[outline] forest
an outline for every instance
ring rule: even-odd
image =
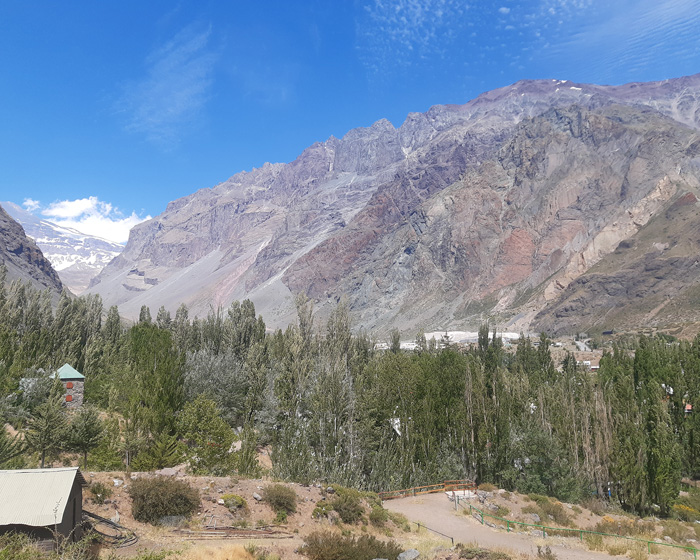
[[[182,304],[173,317],[162,307],[153,318],[145,306],[137,324],[126,325],[115,306],[104,310],[99,296],[74,297],[64,293],[54,308],[49,294],[1,277],[0,287],[0,415],[14,430],[0,432],[0,469],[63,463],[77,458],[91,470],[150,470],[187,462],[195,474],[259,476],[258,449],[270,450],[273,478],[302,482],[323,481],[376,491],[410,487],[447,479],[470,478],[520,492],[547,494],[569,502],[607,495],[631,512],[669,514],[679,491],[682,476],[700,476],[700,419],[685,406],[700,402],[700,341],[671,341],[661,337],[641,337],[608,347],[596,373],[579,367],[571,354],[556,368],[545,333],[536,342],[522,336],[510,349],[484,325],[479,332],[478,344],[462,348],[416,334],[417,350],[402,351],[397,331],[388,350],[378,350],[370,335],[351,325],[348,305],[341,301],[322,325],[315,319],[311,300],[297,296],[297,322],[284,330],[269,330],[250,301],[235,302],[227,309],[212,309],[205,318],[191,318]],[[76,412],[63,408],[61,385],[49,375],[66,362],[85,375],[85,405]]]

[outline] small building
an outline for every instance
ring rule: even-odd
[[[50,376],[53,378],[58,375],[64,387],[64,395],[65,403],[68,408],[79,408],[83,403],[85,377],[71,366],[66,363],[53,374]]]
[[[88,484],[77,466],[65,468],[54,468],[0,471],[0,534],[11,532],[27,534],[38,541],[43,549],[51,549],[58,538],[66,538],[76,541],[82,538],[82,488]]]

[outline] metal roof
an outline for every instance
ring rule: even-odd
[[[18,524],[39,527],[61,523],[75,479],[83,486],[87,484],[78,467],[19,470],[0,470],[0,526],[5,525]]]
[[[81,380],[85,379],[83,375],[73,368],[73,367],[66,363],[60,368],[56,372],[61,380]],[[52,374],[50,378],[55,378],[56,374]]]

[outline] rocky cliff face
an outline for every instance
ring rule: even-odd
[[[88,286],[90,281],[114,258],[121,253],[123,246],[100,238],[83,234],[73,229],[59,226],[49,221],[43,220],[26,211],[17,205],[10,202],[1,203],[10,216],[22,225],[25,232],[37,245],[56,271],[64,285],[75,294],[81,294]]]
[[[322,311],[346,294],[357,323],[368,328],[453,329],[472,327],[489,317],[518,330],[532,326],[556,330],[585,326],[588,313],[600,315],[592,305],[571,313],[576,319],[547,315],[548,310],[571,309],[571,292],[597,264],[616,251],[622,242],[632,243],[651,221],[667,222],[668,209],[685,195],[695,196],[700,185],[700,75],[665,82],[608,87],[557,81],[527,81],[487,93],[462,106],[437,106],[422,114],[411,114],[397,130],[386,120],[309,147],[291,164],[269,164],[171,203],[162,215],[133,229],[125,251],[103,271],[91,288],[132,317],[143,304],[173,308],[183,300],[200,316],[212,305],[227,305],[231,300],[250,297],[271,324],[283,325],[292,315],[292,295],[302,291],[313,297]]]
[[[7,280],[12,281],[18,278],[24,282],[29,282],[39,290],[49,289],[55,296],[59,296],[63,288],[61,281],[49,262],[43,255],[41,251],[32,240],[27,237],[22,227],[6,213],[4,209],[0,206],[0,262],[4,263],[7,268]]]

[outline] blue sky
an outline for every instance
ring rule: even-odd
[[[130,225],[163,211],[169,201],[220,182],[237,172],[262,165],[265,161],[290,162],[307,146],[386,117],[398,127],[410,111],[425,111],[434,104],[464,103],[485,91],[524,79],[553,78],[606,84],[665,79],[700,72],[700,0],[319,0],[197,1],[123,0],[119,2],[3,0],[0,9],[0,199],[16,202],[47,218],[124,242]]]

